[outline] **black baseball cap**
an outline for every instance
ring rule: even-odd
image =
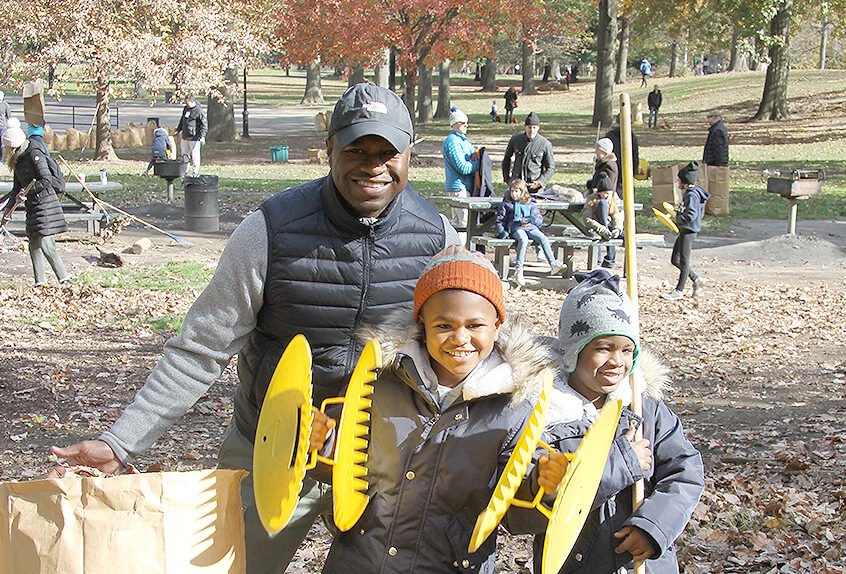
[[[359,83],[346,90],[336,103],[328,131],[328,137],[335,136],[338,145],[343,147],[364,136],[374,135],[384,138],[399,152],[404,152],[413,138],[413,125],[407,108],[399,96],[391,90],[369,83]]]

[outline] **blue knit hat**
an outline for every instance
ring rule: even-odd
[[[636,361],[639,351],[639,341],[636,309],[626,293],[620,289],[620,275],[612,275],[607,269],[600,269],[575,275],[578,284],[569,292],[562,305],[559,320],[559,341],[563,353],[562,366],[566,373],[572,373],[576,368],[579,354],[588,343],[597,337],[607,335],[620,335],[628,337],[635,343],[634,360]]]

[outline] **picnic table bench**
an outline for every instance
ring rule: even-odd
[[[100,231],[101,227],[107,225],[110,219],[109,213],[105,211],[93,200],[83,201],[77,198],[77,194],[86,194],[80,182],[67,182],[65,192],[59,198],[65,218],[68,222],[85,221],[88,232],[97,235]],[[94,181],[86,183],[86,187],[98,198],[100,193],[112,191],[121,191],[124,187],[118,182],[105,182]],[[25,221],[25,208],[22,203],[12,215],[12,221]],[[12,181],[0,182],[0,198],[12,190]]]
[[[609,245],[618,246],[623,246],[623,239],[614,239],[607,241],[581,236],[548,236],[549,241],[555,255],[566,265],[565,278],[572,277],[574,270],[574,257],[576,249],[587,248],[588,256],[586,270],[593,269],[597,256],[598,249]],[[515,246],[516,241],[510,238],[500,239],[489,236],[473,236],[470,241],[475,245],[480,245],[494,249],[494,264],[500,276],[503,280],[507,279],[511,261],[510,249]],[[664,239],[662,235],[648,234],[637,234],[637,247],[648,246],[664,246]]]

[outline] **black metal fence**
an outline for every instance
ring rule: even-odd
[[[93,101],[90,105],[68,104],[60,102],[51,102],[48,107],[46,120],[55,132],[61,132],[70,127],[86,133],[94,122],[96,105]],[[111,128],[116,129],[120,127],[120,109],[117,101],[112,101],[110,105],[109,116]]]

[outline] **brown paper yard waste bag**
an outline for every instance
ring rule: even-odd
[[[27,124],[34,126],[43,126],[45,122],[44,120],[45,106],[43,91],[43,83],[40,79],[24,84],[22,93],[24,108],[24,117]]]
[[[247,472],[232,470],[204,470],[200,471],[130,474],[106,478],[70,478],[0,483],[0,567],[0,574],[154,574],[242,574],[245,570],[243,517],[241,510],[240,483]]]

